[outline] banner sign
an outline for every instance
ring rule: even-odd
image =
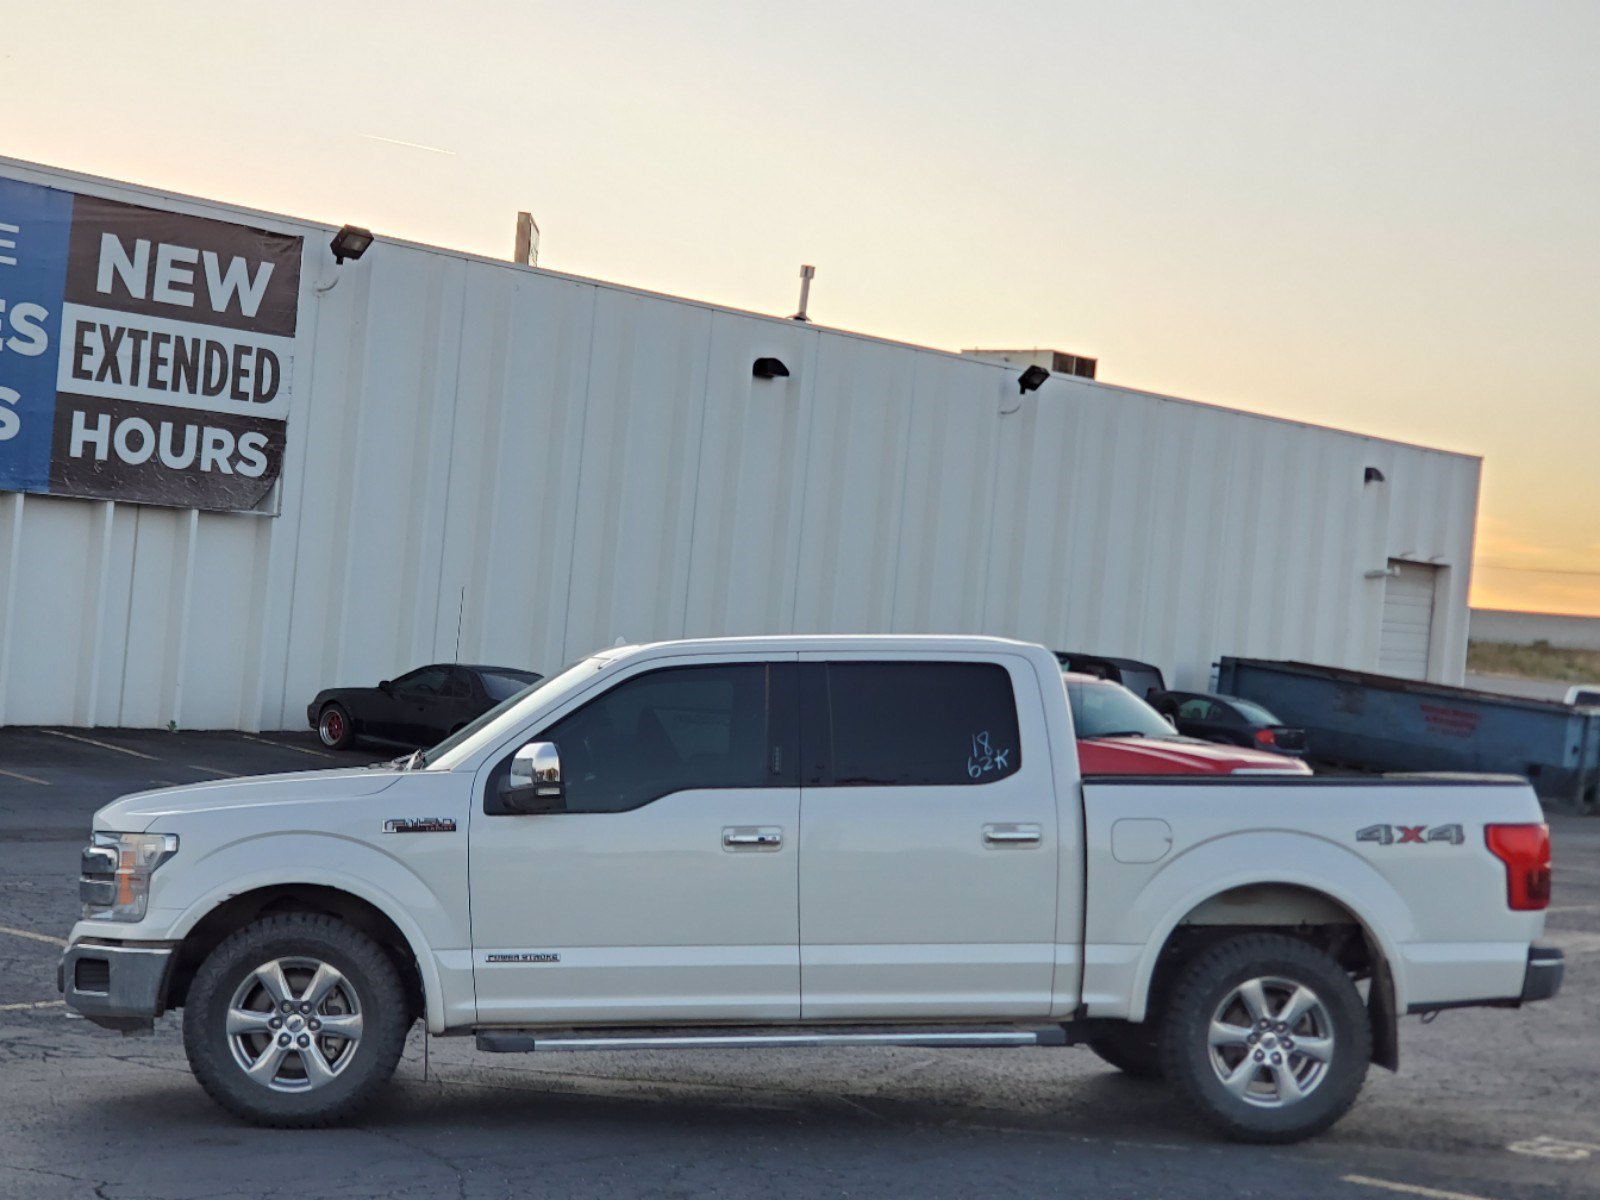
[[[0,489],[220,510],[253,510],[268,496],[281,470],[292,381],[302,238],[208,218],[182,215],[0,178]]]

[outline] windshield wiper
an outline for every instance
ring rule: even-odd
[[[1102,738],[1118,738],[1127,737],[1144,738],[1150,736],[1142,731],[1134,730],[1105,732],[1092,735],[1093,737]]]

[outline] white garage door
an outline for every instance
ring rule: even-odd
[[[1427,678],[1437,567],[1391,559],[1389,565],[1391,572],[1386,582],[1378,667],[1380,673],[1407,679]]]

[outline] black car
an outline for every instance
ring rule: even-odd
[[[317,731],[322,744],[333,749],[347,748],[359,737],[416,747],[432,746],[491,708],[542,679],[538,673],[518,669],[483,665],[437,664],[425,666],[373,687],[335,688],[320,692],[307,708],[308,722]]]
[[[1304,730],[1285,726],[1278,717],[1257,703],[1238,697],[1211,694],[1168,691],[1151,698],[1155,708],[1173,722],[1182,735],[1215,742],[1256,748],[1297,756],[1305,753],[1306,742]]]

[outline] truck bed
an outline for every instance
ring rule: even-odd
[[[1297,885],[1333,898],[1383,950],[1393,970],[1399,1012],[1422,1011],[1441,1004],[1517,998],[1523,986],[1529,944],[1542,932],[1544,913],[1508,908],[1505,865],[1487,848],[1485,827],[1492,823],[1540,823],[1543,811],[1527,781],[1502,777],[1370,779],[1322,778],[1292,779],[1225,777],[1105,777],[1084,781],[1087,875],[1084,999],[1090,1016],[1143,1018],[1143,1011],[1130,1011],[1128,997],[1142,997],[1154,965],[1153,948],[1221,889],[1248,889],[1265,883]],[[1204,923],[1260,923],[1263,895],[1240,892],[1251,901],[1230,917],[1226,903],[1208,905]]]

